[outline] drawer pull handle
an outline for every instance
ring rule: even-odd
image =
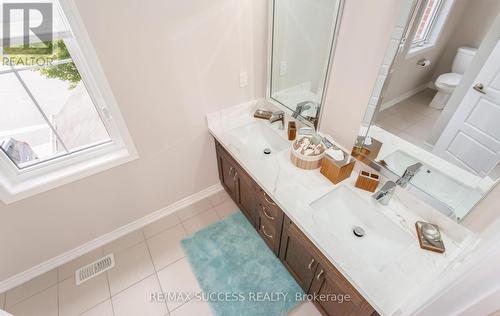
[[[276,217],[273,217],[267,213],[267,211],[265,207],[263,206],[262,205],[262,209],[265,216],[271,220],[273,220],[274,222],[275,218]]]
[[[232,167],[230,167],[229,172],[229,176],[231,176],[234,170],[234,168]]]
[[[317,276],[317,280],[319,280],[324,273],[324,272],[322,269],[319,274]]]
[[[274,237],[271,235],[266,233],[265,228],[262,224],[261,226],[261,229],[264,235],[269,238],[271,239]]]
[[[268,198],[266,193],[264,191],[264,198],[266,202],[274,206],[276,206],[276,205],[275,203],[270,201]]]
[[[314,265],[315,260],[316,259],[312,259],[308,266],[308,269],[311,270],[312,268],[313,263]]]

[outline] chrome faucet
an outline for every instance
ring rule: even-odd
[[[269,118],[269,122],[272,124],[278,121],[281,121],[280,129],[283,130],[284,128],[285,123],[284,120],[284,111],[279,110],[272,113],[271,117]]]
[[[296,109],[293,113],[291,117],[296,118],[300,115],[305,111],[311,108],[311,105],[316,106],[316,103],[312,101],[304,101],[302,102],[301,102],[296,105]]]
[[[392,181],[387,181],[382,187],[382,188],[372,195],[372,198],[376,201],[377,201],[383,205],[388,205],[389,202],[394,194],[396,187],[396,183]]]
[[[404,188],[405,188],[410,181],[419,171],[422,167],[422,163],[418,162],[408,167],[407,168],[404,173],[402,177],[397,180],[396,183],[397,184]]]

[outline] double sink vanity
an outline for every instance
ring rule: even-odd
[[[390,315],[405,314],[414,301],[425,295],[425,287],[437,281],[441,273],[451,266],[458,257],[474,241],[474,236],[466,229],[422,202],[399,187],[387,207],[371,199],[371,193],[355,188],[354,183],[358,169],[368,167],[358,162],[351,177],[335,185],[326,178],[317,170],[301,170],[290,161],[291,142],[287,140],[286,132],[274,124],[253,117],[254,110],[262,105],[251,101],[207,116],[208,128],[215,139],[219,177],[225,189],[271,249],[306,293],[345,295],[350,297],[350,301],[314,301],[324,315]],[[440,227],[446,251],[443,255],[420,249],[415,229],[415,222],[421,220],[434,223]],[[362,228],[365,236],[359,237],[352,231],[356,228]],[[264,154],[265,148],[271,149],[271,154]]]

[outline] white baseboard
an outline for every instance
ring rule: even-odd
[[[434,86],[432,81],[409,91],[403,94],[398,97],[391,100],[383,103],[380,108],[380,111],[387,109],[399,103],[424,90],[428,88],[433,88]]]
[[[0,282],[0,293],[5,292],[32,279],[75,259],[91,251],[101,247],[111,242],[143,227],[164,217],[174,213],[187,206],[203,199],[222,190],[223,190],[222,184],[218,183],[203,190],[191,195],[168,206],[159,210],[153,212],[137,220],[99,237],[78,247],[71,250],[20,273]]]

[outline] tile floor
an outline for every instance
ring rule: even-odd
[[[437,121],[442,111],[434,109],[428,106],[437,91],[430,89],[426,89],[387,109],[380,112],[376,118],[375,124],[391,133],[404,139],[414,144],[427,149],[424,144],[432,128]]]
[[[187,292],[197,292],[201,290],[179,243],[186,236],[236,211],[237,207],[226,193],[222,191],[145,227],[72,261],[9,291],[0,295],[0,308],[16,316],[74,316],[78,315],[91,316],[119,316],[154,315],[163,316],[168,315],[177,316],[188,315],[207,316],[212,315],[207,303],[195,301],[158,303],[151,303],[149,293],[178,291]],[[74,270],[91,262],[110,252],[114,252],[116,264],[114,268],[78,286],[75,285]],[[294,316],[315,316],[320,314],[312,303],[303,303],[290,313]]]

